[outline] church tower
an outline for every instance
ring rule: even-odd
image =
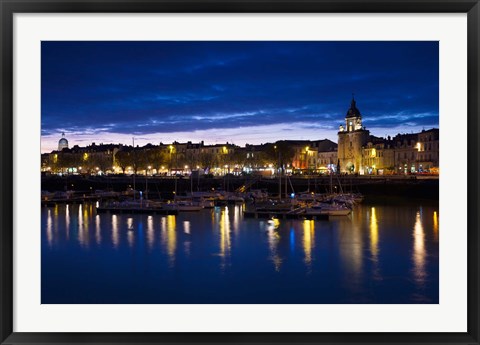
[[[356,105],[355,97],[352,97],[351,105],[347,112],[345,119],[345,125],[340,125],[338,135],[338,159],[340,166],[340,172],[355,173],[363,174],[362,153],[362,147],[367,143],[369,136],[369,131],[362,126],[362,117],[360,112]]]

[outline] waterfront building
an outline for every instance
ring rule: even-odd
[[[439,173],[439,130],[434,128],[429,130],[423,130],[419,133],[409,134],[399,134],[393,138],[395,144],[394,148],[395,154],[395,172],[407,174],[408,173],[421,172]]]
[[[422,130],[422,132],[418,133],[418,155],[417,170],[421,172],[428,171],[432,173],[439,173],[439,129],[431,129],[429,130]]]
[[[328,139],[318,140],[284,140],[258,145],[246,144],[244,148],[230,143],[207,145],[202,141],[198,143],[187,142],[155,145],[151,144],[139,147],[110,144],[91,145],[84,147],[75,146],[70,149],[64,132],[58,144],[58,150],[42,156],[41,172],[90,174],[117,173],[158,175],[188,175],[194,172],[216,175],[251,173],[258,173],[268,176],[279,174],[313,174],[333,172],[382,175],[386,174],[439,173],[439,130],[434,128],[417,133],[403,134],[385,138],[373,136],[362,124],[362,115],[353,97],[344,122],[339,127],[337,144]]]
[[[439,174],[439,130],[434,128],[429,130],[423,130],[419,133],[397,134],[393,139],[389,136],[385,138],[373,136],[362,124],[362,116],[356,105],[356,101],[352,98],[351,105],[347,112],[345,119],[345,125],[340,125],[338,135],[338,160],[340,173],[377,174],[398,174],[421,173],[425,172]]]
[[[291,160],[292,169],[298,173],[302,173],[315,172],[317,165],[318,151],[316,147],[314,147],[313,142],[308,140],[287,140],[279,142],[284,143],[293,150],[293,157]]]
[[[337,165],[338,161],[338,145],[330,140],[327,139],[315,142],[312,145],[317,148],[318,153],[316,170],[320,173],[336,172]]]
[[[85,147],[80,147],[76,145],[71,148],[64,147],[60,150],[54,151],[50,153],[42,155],[42,171],[63,174],[69,174],[76,173],[81,174],[94,173],[101,174],[114,171],[114,158],[121,145],[109,144],[105,145],[103,144],[97,145],[94,143]]]
[[[363,174],[378,174],[380,175],[392,173],[395,165],[394,159],[395,157],[393,147],[393,141],[390,137],[382,138],[371,135],[368,140],[362,151]]]
[[[352,98],[350,107],[347,112],[345,119],[345,125],[340,125],[338,135],[338,160],[340,172],[355,173],[364,173],[362,161],[363,153],[363,148],[368,141],[370,134],[362,125],[362,117],[360,111],[356,106],[356,102],[354,98]]]

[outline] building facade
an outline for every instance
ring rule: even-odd
[[[270,176],[278,174],[322,174],[334,172],[353,174],[372,174],[376,175],[422,173],[439,174],[439,130],[434,128],[417,133],[403,134],[385,138],[373,136],[362,124],[362,116],[356,105],[356,101],[353,97],[343,124],[339,126],[338,137],[338,145],[329,139],[317,140],[280,140],[275,142],[241,147],[230,143],[207,145],[202,141],[198,143],[187,142],[155,145],[149,144],[139,147],[110,144],[91,145],[84,147],[74,146],[70,148],[63,132],[58,144],[58,150],[42,156],[42,171],[61,174],[68,173],[90,174],[113,173],[137,173],[149,175],[190,174],[195,170],[214,175],[236,174],[261,172]]]
[[[381,138],[371,135],[367,129],[362,126],[362,117],[353,98],[345,119],[345,125],[340,125],[338,135],[338,161],[340,172],[345,173],[371,174],[380,175],[386,174],[439,173],[439,130],[435,128],[418,133],[398,134],[394,137]]]
[[[340,172],[349,173],[364,173],[363,164],[363,148],[368,141],[369,137],[369,131],[362,126],[362,117],[360,111],[356,106],[356,102],[354,98],[352,98],[351,105],[347,112],[345,119],[345,124],[339,125],[338,140],[338,168]]]

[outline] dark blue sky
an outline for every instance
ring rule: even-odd
[[[438,127],[439,64],[438,42],[251,42],[42,42],[42,151],[49,151],[55,148],[61,133],[65,132],[71,146],[77,144],[121,142],[130,144],[133,136],[139,144],[190,140],[211,143],[229,141],[239,145],[287,139],[319,139],[328,138],[336,141],[338,125],[343,122],[353,93],[363,117],[364,124],[373,134],[381,136],[420,130],[424,128]]]

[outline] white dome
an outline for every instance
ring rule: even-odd
[[[68,140],[63,136],[66,134],[62,133],[62,138],[59,140],[58,145],[58,150],[60,151],[64,149],[64,148],[68,148]]]

